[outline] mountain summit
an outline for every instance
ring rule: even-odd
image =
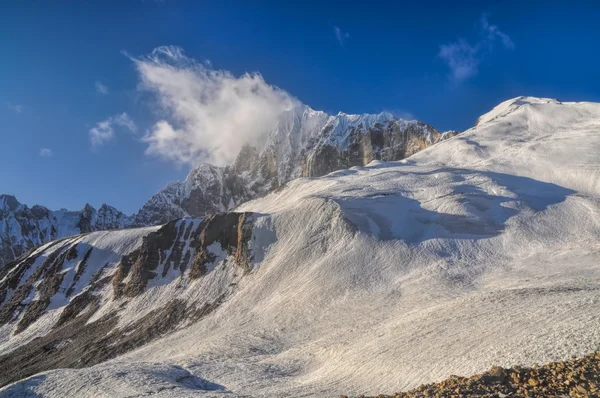
[[[455,133],[441,134],[433,127],[422,122],[399,119],[389,113],[354,115],[340,113],[334,116],[303,106],[299,106],[281,115],[276,129],[266,135],[260,145],[247,145],[243,147],[233,164],[222,168],[203,163],[192,170],[184,182],[173,182],[153,196],[142,208],[135,217],[135,224],[140,226],[164,223],[174,218],[187,216],[199,217],[209,213],[226,211],[250,199],[264,194],[282,186],[289,181],[301,177],[319,177],[334,171],[356,166],[363,166],[374,160],[390,161],[403,159]]]

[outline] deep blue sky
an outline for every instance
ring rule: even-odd
[[[132,61],[121,52],[141,57],[161,45],[179,45],[187,55],[200,61],[209,59],[215,68],[231,71],[236,76],[246,72],[260,71],[266,82],[282,88],[313,108],[333,112],[361,113],[387,110],[411,115],[442,130],[470,128],[478,116],[504,100],[520,95],[555,97],[563,101],[600,101],[600,5],[596,2],[568,2],[530,1],[455,2],[343,1],[144,1],[52,2],[4,1],[0,2],[0,120],[1,126],[0,193],[13,193],[22,203],[79,209],[87,202],[97,207],[104,201],[128,213],[136,211],[150,196],[171,180],[184,178],[189,170],[144,154],[146,145],[138,139],[156,120],[152,105],[136,88],[140,80]],[[137,135],[116,129],[115,139],[95,151],[91,151],[89,131],[96,123],[126,111],[138,128]],[[457,78],[440,55],[440,46],[456,43],[462,37],[474,51],[477,69]],[[490,40],[481,26],[483,13],[491,25],[508,37],[515,48],[504,44],[499,35]],[[108,94],[100,94],[94,86],[98,81],[108,88]],[[50,148],[53,156],[40,156],[41,148]],[[343,44],[336,39],[335,28],[340,28]]]

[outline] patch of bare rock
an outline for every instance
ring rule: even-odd
[[[468,377],[452,376],[442,382],[422,385],[410,391],[397,393],[390,395],[379,395],[375,398],[455,397],[485,397],[489,398],[518,397],[600,397],[600,351],[582,358],[550,363],[544,366],[526,367],[515,366],[510,368],[494,367],[485,373]],[[347,398],[345,395],[339,398]]]

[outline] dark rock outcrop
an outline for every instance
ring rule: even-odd
[[[494,367],[486,373],[469,377],[452,376],[448,379],[438,383],[424,384],[411,391],[396,393],[389,395],[379,395],[375,398],[456,397],[486,397],[490,398],[513,397],[600,397],[600,353],[594,353],[578,359],[550,363],[543,366],[527,367],[516,366],[509,368]]]
[[[234,256],[234,263],[246,271],[249,269],[249,257],[247,243],[251,236],[252,228],[250,213],[223,213],[207,217],[201,224],[199,228],[200,231],[196,255],[193,260],[190,271],[190,278],[195,279],[205,275],[207,271],[207,264],[214,262],[216,258],[215,254],[210,251],[209,246],[215,243],[219,243],[221,250],[230,256]]]
[[[252,213],[229,213],[212,214],[202,219],[185,219],[175,220],[153,230],[141,229],[134,233],[110,232],[103,236],[111,249],[107,251],[107,246],[96,247],[99,238],[95,235],[91,240],[85,235],[53,241],[45,248],[11,263],[0,271],[0,325],[14,335],[23,333],[43,316],[48,316],[44,322],[54,322],[49,332],[29,341],[26,334],[24,343],[0,357],[0,386],[41,371],[62,367],[84,367],[96,364],[141,346],[180,327],[198,321],[216,309],[235,289],[235,283],[216,283],[202,299],[181,299],[155,300],[153,296],[137,297],[148,291],[151,281],[153,286],[177,285],[182,281],[193,289],[192,283],[200,277],[216,271],[215,279],[243,277],[251,268],[251,255],[248,243],[252,235]],[[138,298],[136,309],[143,308],[143,314],[133,319],[128,315],[129,322],[119,323],[120,313]],[[122,253],[114,253],[114,241],[119,241],[126,250]],[[240,267],[244,272],[227,272],[227,267]],[[115,239],[108,236],[112,233],[119,234]]]

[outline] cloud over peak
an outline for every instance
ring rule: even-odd
[[[515,47],[514,43],[509,36],[500,30],[497,25],[490,24],[488,19],[489,14],[484,13],[480,18],[478,23],[480,31],[479,35],[479,39],[475,44],[471,44],[467,41],[461,38],[452,43],[441,45],[438,55],[447,65],[450,70],[452,78],[457,81],[462,81],[474,76],[478,73],[479,66],[483,58],[495,49],[497,41],[501,43],[502,47],[512,51]]]
[[[139,90],[151,93],[157,101],[160,119],[142,139],[148,145],[146,153],[180,164],[196,165],[200,162],[208,162],[218,165],[231,164],[245,143],[255,143],[276,126],[279,116],[296,105],[298,101],[285,91],[266,83],[259,73],[246,73],[237,77],[227,71],[212,69],[209,63],[201,64],[186,56],[181,48],[173,46],[156,47],[148,56],[139,58],[131,57],[139,74],[140,80]]]

